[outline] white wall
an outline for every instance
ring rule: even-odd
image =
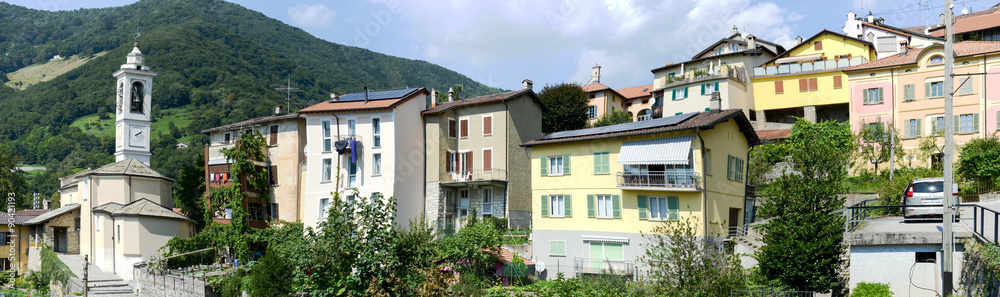
[[[942,260],[941,245],[890,245],[868,246],[851,246],[850,251],[850,274],[849,285],[852,290],[861,282],[878,283],[888,283],[895,296],[931,297],[936,296],[935,292],[920,289],[915,286],[941,291],[941,264]],[[960,281],[962,259],[964,255],[962,246],[958,245],[955,250],[953,264],[953,283],[957,288]],[[915,263],[915,252],[936,252],[936,263]],[[913,272],[911,278],[911,267]]]

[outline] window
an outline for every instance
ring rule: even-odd
[[[883,36],[876,38],[876,48],[878,52],[896,52],[898,49],[898,45],[894,36]]]
[[[863,104],[867,105],[878,104],[883,103],[883,88],[879,87],[880,88],[870,88],[862,90]]]
[[[822,50],[822,41],[817,41],[813,43],[814,47],[814,50]]]
[[[321,218],[325,218],[327,217],[329,206],[330,208],[329,198],[320,198],[319,202],[319,206],[318,211],[319,209],[318,217]]]
[[[372,119],[373,139],[373,146],[376,147],[380,147],[381,145],[380,124],[381,120],[377,117],[376,117]]]
[[[278,125],[271,125],[269,131],[269,145],[273,145],[271,146],[277,145],[278,137]]]
[[[564,165],[563,163],[564,161],[562,156],[557,156],[553,157],[549,157],[549,175],[562,175],[563,173]]]
[[[350,120],[347,120],[347,124],[348,136],[350,137],[354,137],[357,135],[356,130],[356,120],[352,119],[348,119]]]
[[[818,89],[817,85],[818,79],[816,78],[809,78],[805,79],[799,79],[800,92],[817,91]]]
[[[322,121],[323,139],[323,152],[328,152],[332,151],[332,141],[330,121]]]
[[[774,82],[775,94],[782,94],[784,93],[783,86],[783,81],[776,81]]]
[[[482,213],[485,214],[491,214],[493,213],[492,200],[492,189],[490,188],[483,188],[482,193]]]
[[[715,83],[701,84],[701,95],[709,95],[713,92],[717,91],[719,87],[719,86],[718,82]]]
[[[678,197],[674,196],[664,197],[652,196],[648,198],[649,212],[649,219],[654,220],[670,220],[674,221],[679,220],[679,212]],[[640,195],[640,200],[645,197]],[[644,205],[640,205],[641,208]]]
[[[332,159],[327,158],[322,160],[322,177],[321,182],[330,182],[332,179]]]
[[[566,246],[565,241],[559,241],[551,240],[549,246],[549,255],[552,256],[565,256],[566,254]]]
[[[842,87],[842,76],[838,75],[837,75],[833,77],[833,85],[834,89],[841,89]]]
[[[277,165],[271,165],[268,172],[269,174],[270,185],[274,186],[279,184],[278,183],[278,170]]]
[[[483,118],[483,135],[486,136],[492,135],[492,123],[493,123],[492,119],[493,119],[492,115],[484,115]]]
[[[381,192],[372,192],[371,196],[370,197],[371,202],[375,203],[374,202],[382,200],[383,196]]]
[[[650,120],[651,118],[651,110],[649,109],[643,109],[642,111],[641,109],[637,116],[637,121],[641,121]]]
[[[356,187],[357,185],[357,175],[358,167],[356,162],[354,163],[348,162],[348,187]]]
[[[719,55],[723,54],[724,50],[724,47],[723,47],[719,46],[721,47],[716,48],[714,52],[716,54],[714,55]]]
[[[728,160],[728,166],[727,179],[738,182],[743,182],[744,174],[744,160],[735,156],[729,155]]]
[[[979,116],[978,112],[973,114],[968,114],[956,115],[955,130],[954,128],[955,133],[972,133],[979,132]]]
[[[463,138],[467,138],[469,135],[469,120],[468,118],[464,118],[459,120],[460,132],[460,137]]]
[[[102,216],[100,215],[96,215],[95,218],[95,231],[100,231],[101,221]]]
[[[458,206],[460,210],[460,218],[464,218],[468,216],[468,207],[470,206],[469,199],[469,190],[463,190],[459,191],[459,204]]]
[[[729,49],[731,53],[738,52],[739,50],[739,45],[737,44],[729,44]]]
[[[599,218],[611,218],[613,213],[612,195],[597,195],[596,198],[597,209],[596,210],[596,216]]]
[[[231,142],[231,134],[229,133],[225,133],[224,135],[224,139],[223,143],[225,143],[227,144]]]
[[[449,118],[448,121],[448,137],[453,138],[455,138],[457,134],[456,127],[456,121],[453,119]]]
[[[117,225],[116,227],[117,233],[115,238],[117,242],[117,243],[121,243],[121,225]]]
[[[673,94],[672,100],[679,100],[684,99],[688,97],[688,89],[686,86],[685,88],[681,88],[672,90]]]
[[[594,154],[594,174],[610,174],[609,152],[599,152]]]
[[[483,150],[483,172],[492,172],[492,148],[486,148],[484,149]]]
[[[938,65],[943,64],[943,57],[941,56],[936,56],[929,59],[929,65]]]
[[[904,86],[904,101],[911,101],[915,100],[915,85],[913,84],[907,84],[905,85]]]
[[[928,98],[944,97],[943,81],[939,81],[937,82],[931,82],[925,83],[925,97]]]
[[[554,217],[561,217],[565,216],[565,211],[564,211],[566,207],[564,201],[564,195],[551,195],[549,198],[549,206],[550,211],[549,216]]]
[[[939,136],[943,135],[944,127],[944,118],[943,116],[939,116],[934,118],[933,127],[933,132],[935,136]]]
[[[593,119],[597,118],[597,110],[596,106],[589,106],[588,109],[588,119]]]
[[[590,259],[592,260],[590,264],[590,269],[598,269],[602,270],[608,268],[608,261],[624,261],[624,252],[623,245],[619,243],[590,242]]]
[[[904,120],[904,138],[916,138],[921,136],[921,119],[911,119],[909,120]]]
[[[704,159],[705,165],[705,174],[710,175],[712,175],[712,161],[711,163],[712,157],[712,153],[711,149],[706,148],[705,151],[705,161]]]
[[[382,154],[378,153],[377,154],[373,154],[372,163],[372,176],[380,176],[381,174],[381,155]]]

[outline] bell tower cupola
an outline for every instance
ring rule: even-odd
[[[112,75],[116,78],[115,92],[116,98],[116,143],[115,152],[116,162],[131,158],[149,165],[150,159],[150,140],[152,87],[153,79],[157,74],[144,64],[145,60],[139,46],[137,37],[133,48],[126,58],[126,63],[121,65],[119,70]]]

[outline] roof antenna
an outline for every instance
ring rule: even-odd
[[[297,88],[290,87],[290,75],[289,73],[286,83],[286,87],[282,88],[275,88],[275,90],[280,91],[286,92],[286,110],[291,113],[290,102],[290,93],[294,91],[301,91],[301,89]]]

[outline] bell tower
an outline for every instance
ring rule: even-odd
[[[112,75],[116,78],[115,92],[116,96],[116,143],[115,152],[116,162],[131,158],[150,165],[150,136],[152,98],[151,94],[153,79],[157,74],[150,71],[148,66],[144,66],[144,56],[140,50],[137,38],[133,49],[127,56],[126,63],[121,65],[119,70]]]

